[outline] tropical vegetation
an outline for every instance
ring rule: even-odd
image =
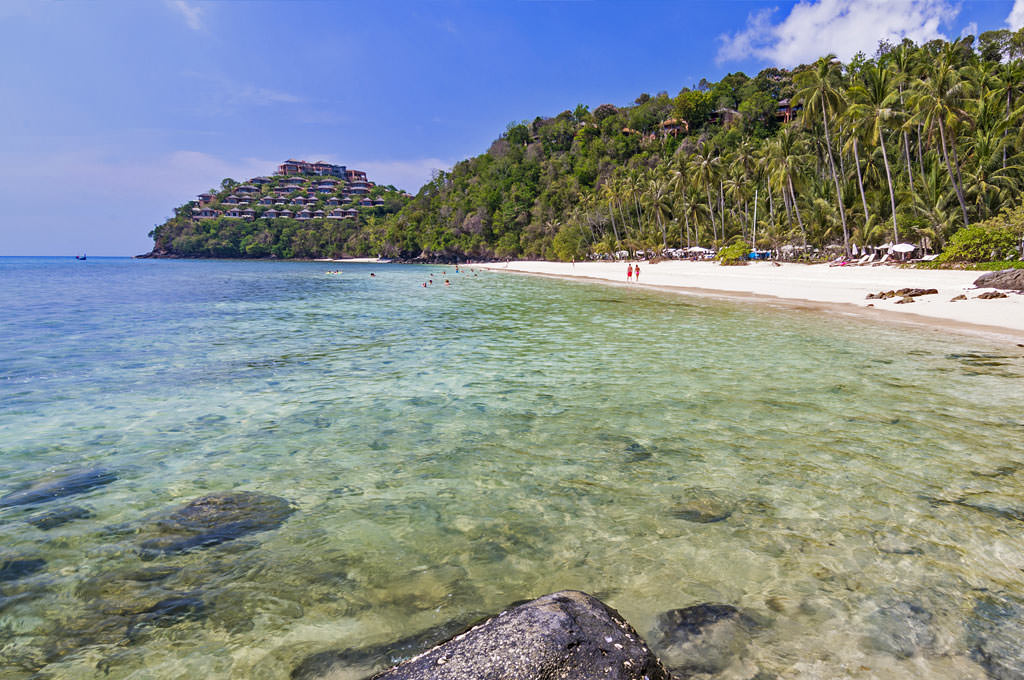
[[[378,254],[391,257],[571,259],[629,251],[699,246],[722,248],[736,242],[787,253],[835,252],[906,241],[932,252],[956,248],[946,259],[1020,257],[1007,247],[965,248],[964,239],[991,229],[982,226],[1020,206],[1024,181],[1024,33],[996,30],[951,41],[880,43],[874,56],[858,54],[844,64],[832,54],[793,69],[767,68],[753,77],[733,72],[717,82],[703,81],[676,93],[641,94],[631,106],[578,106],[555,116],[512,122],[486,152],[438,173],[406,204],[345,227],[351,231],[285,236],[292,225],[277,226],[274,238],[249,235],[257,241],[272,240],[271,252],[281,255]],[[242,239],[229,239],[232,253],[257,254]]]
[[[581,258],[590,254],[696,246],[723,247],[735,241],[794,253],[909,241],[937,253],[961,230],[1019,204],[1024,186],[1024,33],[999,30],[949,41],[881,43],[872,57],[860,53],[845,64],[831,54],[791,70],[768,68],[753,77],[736,73],[680,91],[676,96],[643,94],[630,106],[601,105],[592,111],[582,105],[553,117],[512,123],[487,152],[436,175],[387,225],[389,254],[457,253],[473,257]]]

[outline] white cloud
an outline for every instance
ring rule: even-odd
[[[960,37],[977,36],[979,32],[979,28],[977,22],[973,21],[969,23],[961,30]]]
[[[185,0],[167,0],[167,5],[181,14],[190,29],[198,31],[202,29],[202,21],[203,9],[195,5],[191,5]]]
[[[744,29],[730,35],[724,34],[719,37],[721,44],[717,57],[718,63],[752,57],[787,67],[809,62],[830,52],[846,61],[860,50],[872,55],[881,39],[898,42],[906,36],[919,44],[937,38],[946,38],[939,28],[948,25],[959,14],[959,7],[946,0],[906,0],[899,2],[884,0],[803,0],[792,7],[788,15],[778,23],[772,23],[777,9],[766,9],[750,14]],[[1024,0],[1016,0],[1016,5],[1024,5]]]
[[[1006,20],[1009,29],[1014,31],[1018,30],[1024,26],[1024,0],[1015,0],[1011,11]]]

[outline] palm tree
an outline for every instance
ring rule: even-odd
[[[808,159],[804,152],[797,132],[793,126],[787,126],[780,130],[774,139],[768,142],[767,148],[770,182],[773,182],[783,196],[786,211],[791,223],[790,210],[795,214],[803,239],[803,244],[806,245],[806,232],[794,188],[794,178],[799,176],[801,168],[806,166]]]
[[[887,122],[899,120],[901,113],[894,108],[898,103],[899,93],[890,69],[877,65],[866,67],[862,72],[863,84],[856,85],[849,91],[854,102],[849,115],[863,122],[868,129],[871,143],[876,144],[881,151],[885,168],[892,212],[894,242],[899,242],[895,193],[891,171],[886,150],[885,129]]]
[[[833,53],[816,61],[814,67],[799,74],[796,79],[800,88],[794,98],[804,104],[804,124],[808,124],[820,113],[824,131],[824,139],[831,172],[835,184],[836,194],[836,201],[839,211],[843,231],[844,251],[849,255],[849,238],[842,192],[832,151],[832,145],[828,120],[842,110],[845,105],[845,98],[839,86],[841,64]]]
[[[962,187],[958,181],[950,159],[950,148],[955,149],[955,139],[950,133],[954,131],[961,117],[967,115],[960,106],[967,93],[968,83],[954,66],[948,54],[944,54],[926,69],[924,79],[917,82],[916,89],[910,98],[910,106],[915,111],[914,120],[922,124],[926,130],[937,128],[940,138],[940,148],[942,157],[961,208],[964,227],[969,224],[966,202]]]
[[[713,240],[717,240],[717,235],[715,229],[715,213],[711,197],[711,189],[717,183],[721,164],[721,159],[710,146],[707,142],[702,140],[698,145],[693,157],[694,166],[699,184],[704,187],[707,201],[708,212],[711,223]]]

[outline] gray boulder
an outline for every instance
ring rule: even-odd
[[[617,612],[590,595],[577,591],[560,591],[508,609],[468,631],[404,663],[374,676],[375,680],[489,680],[557,678],[561,680],[669,680],[669,675],[638,634]]]
[[[986,273],[976,279],[974,283],[975,287],[984,288],[993,288],[1005,290],[1011,290],[1024,291],[1024,269],[1008,269],[999,271]]]

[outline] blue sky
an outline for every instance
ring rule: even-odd
[[[150,249],[147,232],[181,204],[228,176],[239,180],[272,172],[284,158],[323,159],[366,170],[373,180],[415,192],[436,169],[484,151],[510,121],[555,114],[576,105],[627,104],[642,92],[676,91],[739,69],[752,74],[769,65],[792,66],[831,51],[846,59],[860,48],[870,53],[881,37],[928,39],[1023,25],[1024,0],[954,1],[944,0],[859,0],[640,2],[273,2],[154,0],[147,2],[50,2],[0,1],[0,206],[0,255],[74,254],[131,255]]]

